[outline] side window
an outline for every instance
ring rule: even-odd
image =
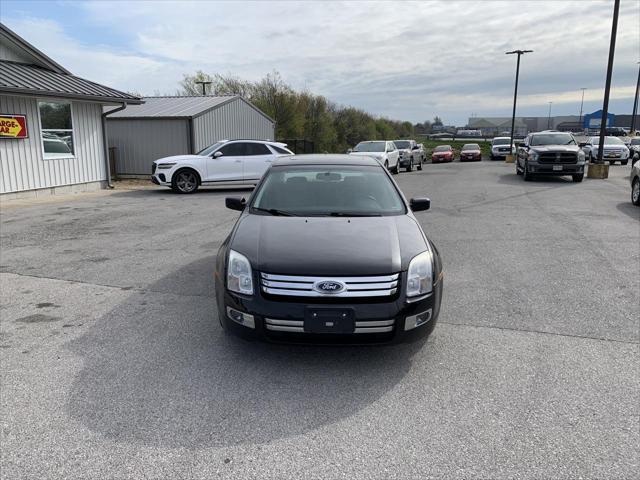
[[[73,157],[74,153],[74,146],[73,129],[71,107],[71,103],[55,102],[38,102],[40,118],[42,142],[45,159]]]
[[[235,143],[228,144],[222,147],[219,151],[225,156],[242,156],[246,155],[246,143],[239,142]]]
[[[396,149],[395,144],[392,143],[394,142],[388,142],[387,145],[387,149],[388,151],[392,151]]]
[[[269,146],[275,151],[280,154],[285,154],[289,155],[292,153],[280,147],[273,145]]]
[[[270,151],[266,145],[258,143],[246,143],[246,155],[250,156],[253,155],[271,155]]]

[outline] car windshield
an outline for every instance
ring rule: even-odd
[[[462,146],[462,151],[469,151],[480,150],[480,148],[478,144],[466,144]]]
[[[604,141],[605,145],[624,145],[623,141],[617,137],[606,136]],[[593,137],[593,143],[594,145],[598,145],[600,140],[599,137]]]
[[[310,165],[308,166],[281,166],[270,169],[255,195],[252,204],[252,213],[269,215],[300,216],[369,216],[400,215],[406,213],[405,206],[397,190],[381,166],[370,166]]]
[[[552,133],[546,134],[538,134],[532,136],[530,145],[533,146],[556,145],[574,145],[576,144],[575,140],[572,135],[565,133]]]
[[[204,156],[210,156],[213,152],[226,143],[227,142],[222,142],[217,142],[212,145],[209,146],[197,153],[197,155]]]
[[[446,152],[451,150],[451,147],[449,146],[437,146],[434,150],[434,152]]]
[[[409,141],[399,140],[394,141],[394,142],[398,149],[406,149],[410,148],[410,143]]]
[[[510,139],[508,138],[503,138],[505,139],[499,138],[498,139],[494,139],[492,142],[493,145],[507,145],[510,143]]]
[[[355,146],[353,150],[355,152],[385,152],[386,142],[382,141],[371,141],[369,142],[362,142]]]

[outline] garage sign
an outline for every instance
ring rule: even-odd
[[[28,136],[26,117],[25,115],[5,114],[0,113],[0,138],[27,138]]]

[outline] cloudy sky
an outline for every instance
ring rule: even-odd
[[[518,48],[535,50],[522,58],[518,115],[546,115],[551,101],[553,114],[579,114],[581,87],[586,87],[585,113],[601,108],[614,1],[538,1],[346,2],[330,1],[246,2],[94,1],[90,2],[2,0],[1,21],[75,74],[123,90],[133,90],[145,94],[174,93],[183,74],[202,70],[209,73],[230,73],[253,81],[276,69],[296,89],[306,88],[341,104],[362,108],[373,114],[417,122],[440,115],[446,123],[464,125],[469,116],[510,116],[516,57],[504,52]],[[622,0],[618,31],[610,112],[631,113],[640,57],[640,0]]]

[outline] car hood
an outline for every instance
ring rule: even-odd
[[[481,153],[481,151],[479,150],[469,150],[465,151],[462,151],[461,154],[466,155],[477,155]]]
[[[450,155],[454,152],[448,151],[446,152],[433,152],[432,155],[437,156]]]
[[[582,149],[577,145],[546,145],[544,146],[531,146],[530,149],[538,153],[553,152],[551,153],[564,152],[570,152],[577,153]]]
[[[254,268],[263,272],[279,274],[329,276],[382,275],[405,270],[413,257],[427,249],[426,239],[416,221],[409,215],[374,217],[286,217],[246,214],[238,222],[229,247],[246,256]]]
[[[154,161],[154,163],[165,163],[187,161],[204,158],[202,156],[196,155],[174,155],[176,156],[171,156],[162,158]]]

